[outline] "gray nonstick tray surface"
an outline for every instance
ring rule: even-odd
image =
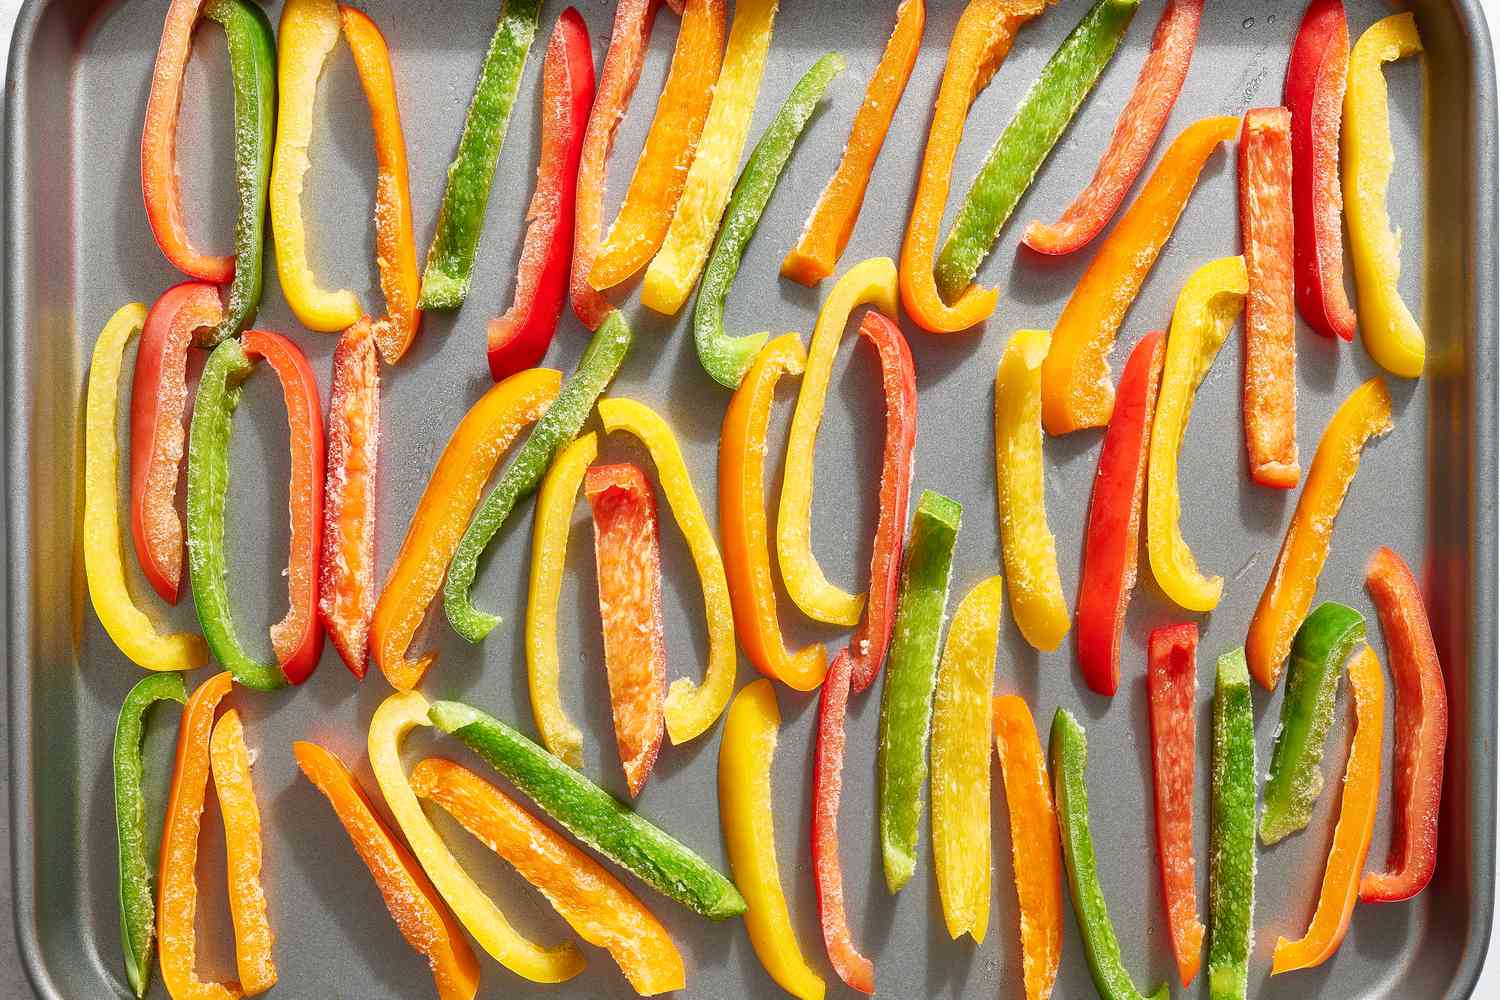
[[[17,918],[36,992],[46,998],[122,997],[109,751],[117,705],[141,673],[112,648],[89,606],[77,553],[83,388],[94,337],[113,309],[181,281],[153,245],[140,200],[137,147],[164,1],[36,0],[18,22],[7,91],[5,328],[10,708]],[[1404,232],[1402,292],[1424,318],[1431,354],[1421,381],[1392,380],[1396,430],[1369,449],[1340,519],[1318,597],[1349,602],[1373,619],[1361,568],[1377,544],[1396,547],[1424,578],[1452,706],[1439,868],[1433,884],[1412,904],[1358,907],[1342,949],[1320,970],[1267,978],[1277,935],[1299,936],[1312,912],[1339,797],[1332,780],[1307,831],[1260,855],[1251,995],[1267,997],[1461,997],[1472,991],[1489,933],[1495,862],[1496,418],[1495,90],[1487,31],[1474,0],[1426,0],[1415,7],[1427,55],[1387,67],[1398,166],[1391,184],[1391,213]],[[273,694],[234,693],[255,748],[281,997],[375,999],[432,995],[424,962],[404,944],[327,803],[296,770],[289,743],[303,737],[332,747],[373,787],[363,751],[365,722],[390,690],[378,672],[356,684],[331,650],[306,686]],[[951,600],[999,568],[991,419],[994,366],[1013,329],[1051,326],[1092,251],[1053,261],[1016,251],[1025,221],[1055,215],[1089,178],[1142,62],[1163,0],[1147,0],[1103,79],[1047,162],[980,275],[1003,299],[982,330],[936,338],[908,325],[922,403],[914,486],[945,491],[966,506]],[[1111,702],[1086,691],[1069,644],[1040,656],[1005,622],[994,688],[1026,695],[1043,736],[1057,706],[1077,712],[1090,736],[1089,790],[1101,875],[1129,970],[1142,986],[1174,976],[1155,857],[1143,644],[1151,627],[1190,618],[1164,601],[1146,568],[1128,619],[1122,688]],[[378,558],[385,572],[446,435],[487,385],[483,323],[508,304],[537,153],[539,54],[562,4],[549,0],[501,159],[469,303],[456,315],[430,314],[409,358],[384,373]],[[1020,952],[1003,789],[994,781],[992,920],[983,944],[947,939],[933,877],[925,822],[916,878],[897,898],[886,894],[874,841],[876,691],[851,703],[841,848],[854,939],[875,962],[882,997],[1021,996]],[[849,60],[777,189],[728,303],[730,329],[810,332],[823,293],[778,279],[777,267],[829,175],[890,29],[895,3],[783,2],[751,135],[758,135],[801,71],[831,46]],[[1184,531],[1204,567],[1226,576],[1226,599],[1200,623],[1197,820],[1200,908],[1205,894],[1212,660],[1241,642],[1296,498],[1250,485],[1243,467],[1239,333],[1233,334],[1199,394],[1182,453]],[[498,2],[369,0],[393,53],[408,146],[419,244],[424,248]],[[229,546],[236,616],[250,648],[269,656],[265,625],[282,615],[286,553],[286,423],[273,378],[254,375],[234,423]],[[368,112],[346,49],[339,47],[319,87],[307,209],[313,263],[329,287],[348,286],[378,304],[371,216],[374,169]],[[841,346],[817,461],[814,546],[831,580],[864,586],[884,420],[872,355],[850,334]],[[465,698],[532,732],[520,638],[531,531],[528,501],[483,564],[476,593],[507,620],[480,648],[467,648],[438,618],[424,639],[442,652],[424,687],[429,697]],[[1302,5],[1291,0],[1212,0],[1168,138],[1197,118],[1279,103],[1283,70]],[[728,396],[699,370],[687,326],[644,311],[630,297],[638,343],[611,391],[657,406],[677,429],[710,520],[716,521],[716,444]],[[843,265],[899,251],[933,98],[961,2],[932,0],[922,51]],[[207,247],[231,245],[230,90],[222,34],[209,26],[196,38],[182,114],[181,166],[195,239]],[[773,774],[780,867],[801,948],[835,996],[851,996],[828,967],[817,925],[808,846],[814,697],[777,689],[784,722]],[[587,510],[578,504],[561,615],[565,700],[586,731],[586,773],[623,794],[604,683]],[[1166,326],[1179,286],[1201,262],[1239,251],[1233,148],[1216,153],[1123,329],[1114,370],[1141,333]],[[627,878],[680,944],[688,969],[687,997],[780,997],[738,921],[712,925]],[[688,746],[665,748],[638,808],[721,866],[716,727]],[[1065,0],[1027,28],[972,112],[954,176],[955,202],[1042,64],[1088,6]],[[1337,402],[1376,370],[1362,346],[1334,343],[1300,330],[1298,435],[1305,464]],[[1100,435],[1047,440],[1047,501],[1070,605],[1078,582],[1081,535]],[[442,814],[433,816],[457,854],[525,933],[545,942],[572,935],[535,892]],[[707,645],[696,581],[681,536],[663,524],[669,671],[700,674]],[[232,976],[220,826],[210,803],[201,853],[201,972]],[[608,211],[619,203],[666,72],[678,20],[665,11],[611,166]],[[482,997],[625,997],[631,992],[606,953],[588,947],[588,970],[566,986],[536,987],[482,957]],[[271,264],[259,326],[289,332],[308,353],[326,392],[334,338],[300,330],[284,303]],[[147,741],[153,810],[164,798],[176,712],[162,710]],[[1070,912],[1057,997],[1094,995]],[[587,338],[567,312],[546,364],[570,371]],[[1281,695],[1255,697],[1260,768],[1268,763]],[[579,0],[601,60],[614,5]],[[790,641],[842,642],[783,606]],[[1379,0],[1350,0],[1351,37],[1391,10]],[[772,476],[795,397],[791,382],[777,395]],[[434,751],[469,759],[457,744],[414,733],[408,759]],[[1389,834],[1388,770],[1371,858],[1383,861]],[[1342,771],[1348,723],[1341,707],[1325,766]],[[604,454],[650,460],[617,435]],[[190,594],[169,620],[193,626]]]

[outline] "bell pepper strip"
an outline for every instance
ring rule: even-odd
[[[1089,184],[1075,197],[1055,223],[1031,222],[1027,227],[1022,241],[1035,252],[1053,255],[1073,253],[1093,240],[1117,211],[1145,165],[1180,94],[1193,55],[1204,5],[1203,0],[1168,0],[1152,36],[1151,49],[1143,63],[1133,91],[1121,111],[1109,143]]]
[[[783,891],[776,854],[771,769],[781,718],[772,682],[762,679],[751,682],[736,695],[727,713],[719,757],[718,784],[721,821],[732,875],[746,898],[745,924],[753,949],[773,981],[799,1000],[821,1000],[825,993],[825,982],[807,964],[798,945]]]
[[[147,713],[157,701],[174,701],[185,706],[187,695],[182,672],[150,673],[133,686],[123,702],[117,722],[113,748],[113,764],[122,948],[127,980],[137,999],[144,997],[150,981],[156,918],[153,896],[153,873],[147,853],[146,809],[142,747]]]
[[[768,332],[734,337],[724,332],[724,302],[738,272],[741,259],[800,136],[831,81],[845,66],[838,53],[828,53],[814,63],[796,84],[751,153],[730,198],[723,225],[716,237],[694,310],[694,340],[700,363],[713,379],[730,390],[736,389],[768,338]],[[643,288],[643,302],[650,287],[650,270]]]
[[[142,303],[131,303],[114,312],[95,342],[89,373],[85,418],[83,553],[86,580],[94,609],[109,636],[130,660],[145,669],[175,671],[199,667],[208,663],[208,650],[201,637],[191,633],[163,633],[134,600],[127,581],[118,500],[119,459],[117,437],[118,390],[124,351],[130,339],[140,332],[150,316]]]
[[[579,840],[627,870],[658,891],[703,916],[718,920],[744,914],[747,905],[732,883],[689,848],[644,818],[625,804],[503,722],[460,702],[440,701],[431,705],[428,718],[438,727],[474,750],[518,789]]]
[[[736,5],[719,74],[691,163],[663,241],[647,269],[641,285],[641,304],[664,315],[676,315],[691,291],[708,256],[711,241],[725,211],[750,128],[780,0],[747,0]]]
[[[1193,811],[1196,728],[1194,715],[1197,689],[1196,664],[1198,629],[1194,623],[1163,626],[1151,631],[1148,643],[1148,681],[1157,847],[1164,899],[1174,955],[1184,988],[1194,980],[1200,967],[1204,927],[1198,916],[1196,897],[1196,869],[1193,848]]]
[[[1339,174],[1340,123],[1344,103],[1349,51],[1348,31],[1343,0],[1312,0],[1306,9],[1292,45],[1285,76],[1283,104],[1290,110],[1295,231],[1296,306],[1312,329],[1327,337],[1353,338],[1357,318],[1345,294],[1343,277],[1342,202]]]
[[[959,208],[952,227],[940,250],[934,270],[938,291],[946,300],[956,300],[969,286],[1017,204],[1116,51],[1141,0],[1097,0],[1053,54],[1023,98],[1009,124],[992,147]]]
[[[419,797],[437,803],[479,840],[518,870],[586,942],[607,949],[639,996],[649,996],[685,988],[683,959],[663,926],[639,899],[598,863],[532,815],[504,793],[464,767],[440,758],[428,758],[418,763],[411,773],[411,787]]]
[[[1346,659],[1366,640],[1366,628],[1361,614],[1345,605],[1327,601],[1309,614],[1297,632],[1270,770],[1264,788],[1260,837],[1268,846],[1308,826],[1314,804],[1325,785],[1321,764],[1333,718],[1339,677]]]
[[[1278,107],[1247,110],[1239,142],[1239,184],[1241,237],[1249,288],[1245,303],[1245,353],[1242,406],[1250,478],[1264,486],[1286,490],[1297,486],[1301,473],[1296,435],[1296,363],[1293,253],[1292,166],[1289,111]]]
[[[1392,430],[1391,399],[1383,380],[1377,376],[1357,388],[1340,406],[1324,432],[1271,575],[1250,622],[1246,646],[1251,673],[1268,691],[1275,688],[1297,627],[1312,602],[1321,570],[1326,560],[1337,516],[1359,465],[1362,450],[1369,440]]]
[[[1085,535],[1076,616],[1078,665],[1088,686],[1099,695],[1113,696],[1118,689],[1120,644],[1126,613],[1136,584],[1139,532],[1147,478],[1150,434],[1164,360],[1164,333],[1152,330],[1136,344],[1122,374],[1119,392],[1102,446],[1093,486]]]
[[[1210,1000],[1243,1000],[1247,997],[1249,960],[1253,944],[1256,855],[1255,847],[1257,762],[1250,680],[1243,649],[1237,649],[1218,657],[1213,705],[1213,735],[1208,907],[1210,916],[1208,967]]]
[[[478,990],[479,968],[459,926],[418,863],[381,819],[369,797],[340,760],[318,744],[300,741],[293,743],[293,752],[303,773],[325,795],[369,871],[404,939],[429,961],[440,1000],[473,1000]]]
[[[437,224],[423,274],[418,309],[457,309],[466,298],[493,179],[530,48],[538,29],[541,0],[505,0],[475,88],[455,155],[447,170],[447,179]]]
[[[1050,651],[1059,647],[1071,624],[1058,569],[1055,539],[1047,523],[1045,507],[1043,437],[1040,415],[1040,372],[1050,338],[1046,330],[1021,330],[1013,334],[996,369],[994,417],[998,515],[1004,567],[1009,586],[1012,614],[1024,638],[1036,649]]]
[[[367,749],[371,767],[386,804],[414,854],[454,914],[485,951],[506,968],[531,982],[556,983],[571,979],[584,969],[585,959],[570,940],[549,948],[533,943],[514,928],[496,904],[461,867],[427,817],[409,783],[400,758],[401,744],[414,727],[430,725],[427,700],[416,691],[397,691],[386,698],[375,711],[368,728]],[[532,820],[533,833],[542,826]]]
[[[821,308],[814,330],[789,434],[777,520],[776,548],[781,574],[790,597],[807,616],[824,623],[854,627],[859,621],[865,601],[864,595],[851,595],[828,581],[811,548],[811,514],[816,440],[824,409],[834,358],[852,310],[869,302],[892,319],[898,315],[896,265],[888,258],[873,258],[855,265],[837,282]]]
[[[231,707],[218,719],[213,728],[210,746],[211,771],[225,831],[229,904],[234,933],[237,969],[241,986],[247,996],[260,995],[276,984],[278,976],[273,956],[274,935],[269,923],[265,896],[261,882],[262,852],[261,822],[251,777],[252,763],[238,712]]]
[[[1336,952],[1348,928],[1358,893],[1358,887],[1372,838],[1379,801],[1381,759],[1385,704],[1385,684],[1382,667],[1375,653],[1366,645],[1350,660],[1349,671],[1355,711],[1354,734],[1345,773],[1340,809],[1315,911],[1304,936],[1295,941],[1280,937],[1273,953],[1272,975],[1319,966]]]
[[[709,646],[708,659],[701,685],[682,677],[672,682],[665,701],[665,726],[673,744],[682,744],[702,734],[720,717],[731,697],[738,664],[732,606],[724,564],[713,532],[705,517],[674,434],[663,418],[650,408],[632,399],[602,399],[598,404],[599,419],[606,433],[625,431],[645,445],[655,465],[661,487],[698,572],[703,597]]]
[[[1049,743],[1049,756],[1062,848],[1074,910],[1095,987],[1103,1000],[1135,1000],[1144,996],[1154,1000],[1168,1000],[1170,985],[1164,982],[1151,994],[1142,994],[1134,986],[1122,961],[1119,945],[1099,881],[1088,810],[1086,778],[1087,744],[1085,731],[1069,711],[1059,708],[1054,716]]]
[[[1383,63],[1422,53],[1423,45],[1410,12],[1385,17],[1363,32],[1349,56],[1348,86],[1343,101],[1342,178],[1345,198],[1352,210],[1347,214],[1351,262],[1355,276],[1362,340],[1373,359],[1389,372],[1400,377],[1420,377],[1425,363],[1425,340],[1421,328],[1399,293],[1400,235],[1391,229],[1385,197],[1395,158],[1390,133],[1386,85],[1381,71]]]
[[[472,644],[480,641],[499,624],[501,618],[475,608],[470,593],[482,553],[513,511],[515,504],[535,491],[557,451],[576,437],[601,394],[613,380],[632,344],[633,335],[622,314],[617,309],[595,332],[572,375],[544,411],[523,446],[486,497],[452,551],[443,589],[445,615],[456,632]],[[489,473],[475,483],[476,491]]]
[[[938,674],[933,713],[931,815],[934,863],[946,926],[952,939],[968,932],[975,943],[983,943],[989,920],[991,854],[990,839],[990,701],[1003,599],[1002,577],[992,576],[978,584],[960,601],[947,635]]]
[[[839,163],[813,209],[798,240],[781,265],[781,275],[810,287],[831,276],[850,239],[863,204],[869,181],[919,53],[926,17],[926,0],[902,0],[897,7],[895,25],[857,111]]]
[[[787,333],[769,342],[760,352],[726,409],[719,445],[719,519],[727,581],[739,644],[758,671],[799,691],[811,691],[823,681],[828,666],[823,644],[814,642],[793,653],[786,648],[778,619],[777,602],[770,559],[764,489],[768,429],[776,385],[782,374],[801,375],[807,357],[796,334]]]
[[[880,834],[883,867],[888,888],[894,894],[904,887],[914,871],[921,810],[921,789],[927,778],[927,748],[938,665],[938,642],[950,587],[953,551],[961,520],[961,505],[934,491],[923,491],[914,513],[910,540],[907,548],[888,674],[882,692],[877,759]]]
[[[1170,237],[1208,159],[1220,143],[1235,139],[1240,120],[1228,116],[1203,119],[1187,127],[1170,145],[1139,194],[1100,246],[1071,294],[1052,331],[1052,346],[1042,372],[1043,425],[1049,435],[1059,436],[1079,429],[1106,426],[1113,411],[1114,399],[1109,356],[1125,316]]]
[[[1211,367],[1234,322],[1247,291],[1247,274],[1242,256],[1213,260],[1194,271],[1179,293],[1168,334],[1160,390],[1150,438],[1147,495],[1147,550],[1154,577],[1168,598],[1189,611],[1212,611],[1222,595],[1223,577],[1204,577],[1181,532],[1178,457],[1196,392]]]

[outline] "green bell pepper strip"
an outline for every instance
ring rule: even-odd
[[[494,174],[521,81],[524,66],[538,28],[541,0],[506,0],[469,107],[455,156],[448,168],[446,185],[433,240],[426,262],[418,305],[419,309],[457,309],[463,302],[469,289],[476,250],[482,230]]]
[[[1212,789],[1208,900],[1210,931],[1208,962],[1209,993],[1211,1000],[1246,1000],[1249,961],[1253,940],[1254,887],[1256,872],[1255,829],[1256,793],[1256,751],[1251,692],[1245,653],[1242,647],[1218,657],[1213,709]]]
[[[246,0],[212,0],[205,9],[206,16],[220,24],[226,33],[233,90],[235,182],[239,203],[235,224],[235,268],[226,296],[224,317],[213,334],[213,343],[240,334],[253,321],[262,297],[267,200],[274,145],[277,65],[274,32],[266,13],[257,5]]]
[[[440,701],[429,706],[429,718],[440,729],[466,744],[575,837],[661,892],[699,914],[717,920],[744,914],[747,905],[732,882],[689,848],[638,814],[624,803],[503,722],[460,702]]]
[[[477,572],[479,558],[519,501],[535,491],[557,452],[576,437],[598,399],[614,378],[631,346],[634,337],[621,312],[613,310],[595,332],[574,373],[534,427],[528,439],[484,501],[460,541],[448,569],[444,589],[444,610],[452,628],[471,643],[479,642],[500,623],[500,617],[479,610],[472,603],[470,591]]]
[[[1087,743],[1085,730],[1069,711],[1059,708],[1054,716],[1049,743],[1049,755],[1055,802],[1072,903],[1096,989],[1103,1000],[1139,1000],[1144,996],[1136,990],[1122,962],[1120,949],[1099,881],[1088,812],[1086,779]],[[1149,996],[1149,1000],[1168,1000],[1171,990],[1165,981]]]
[[[723,316],[725,301],[737,274],[742,257],[797,142],[830,83],[843,69],[846,63],[837,52],[823,55],[799,80],[755,146],[733,190],[722,226],[716,238],[695,305],[693,323],[695,345],[702,368],[716,381],[730,390],[736,389],[769,336],[768,332],[736,337],[725,333]]]
[[[913,875],[921,809],[921,790],[927,776],[927,749],[938,663],[939,640],[951,579],[952,557],[963,510],[958,502],[929,490],[922,493],[915,510],[903,572],[879,720],[877,778],[879,793],[879,822],[884,873],[889,890],[897,893]]]
[[[114,788],[118,853],[121,932],[127,979],[136,996],[143,997],[149,984],[155,927],[155,913],[152,865],[148,855],[142,748],[146,714],[154,703],[169,700],[185,705],[187,696],[182,672],[150,673],[127,693],[117,722],[113,752]]]
[[[1321,763],[1334,714],[1336,691],[1344,662],[1365,639],[1366,629],[1362,616],[1351,607],[1327,601],[1313,610],[1300,626],[1294,638],[1278,732],[1264,789],[1260,833],[1262,842],[1269,846],[1309,825],[1313,806],[1325,785]]]
[[[936,285],[943,297],[952,302],[968,287],[1012,212],[1061,135],[1101,75],[1121,41],[1141,0],[1098,0],[1058,48],[1024,98],[1014,116],[992,148],[964,200],[935,265]]]

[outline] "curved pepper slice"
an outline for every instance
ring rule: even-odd
[[[414,726],[429,726],[427,700],[416,691],[395,692],[383,701],[370,720],[367,747],[371,767],[387,805],[418,860],[452,910],[485,951],[512,972],[536,983],[566,982],[584,969],[585,959],[570,940],[548,949],[531,942],[514,928],[491,898],[480,889],[457,862],[427,817],[409,783],[400,759],[401,743]]]
[[[1255,835],[1256,817],[1256,756],[1253,709],[1248,672],[1243,649],[1237,649],[1218,657],[1213,707],[1212,792],[1209,871],[1210,942],[1208,960],[1209,995],[1212,1000],[1246,1000],[1249,960],[1253,943],[1253,920],[1256,867]]]
[[[773,686],[764,679],[750,682],[735,697],[727,714],[719,757],[718,785],[721,819],[731,871],[747,900],[745,922],[752,946],[765,969],[782,988],[800,1000],[821,1000],[825,992],[825,982],[808,966],[798,945],[782,888],[776,854],[771,770],[781,719]]]
[[[873,169],[905,89],[918,54],[926,20],[926,0],[902,0],[897,8],[895,26],[866,89],[862,104],[856,114],[838,166],[819,197],[798,240],[781,265],[781,275],[811,287],[831,275],[850,238],[861,209]]]
[[[1336,519],[1359,464],[1365,443],[1392,430],[1391,399],[1383,380],[1377,376],[1357,388],[1340,406],[1323,433],[1275,565],[1249,625],[1246,649],[1251,673],[1268,691],[1275,688],[1297,627],[1312,601],[1318,578],[1326,560]]]
[[[1339,814],[1315,912],[1303,937],[1295,941],[1279,937],[1273,955],[1272,975],[1318,966],[1336,952],[1348,928],[1374,828],[1379,799],[1385,684],[1381,664],[1373,651],[1366,645],[1350,660],[1349,671],[1355,711],[1354,734],[1345,773]]]
[[[1070,627],[1069,614],[1059,576],[1055,540],[1046,521],[1040,394],[1040,370],[1048,349],[1049,335],[1045,330],[1020,330],[1012,336],[996,369],[994,416],[998,513],[1005,570],[1009,585],[1012,614],[1024,638],[1037,650],[1056,650]]]
[[[1003,598],[1002,578],[994,575],[973,587],[959,603],[948,632],[939,669],[933,713],[931,817],[935,871],[947,930],[954,939],[967,931],[976,944],[984,941],[989,915],[991,864],[990,823],[990,701]]]
[[[1150,635],[1148,645],[1148,680],[1157,847],[1165,906],[1175,959],[1184,988],[1194,979],[1200,966],[1204,927],[1199,919],[1195,894],[1196,870],[1193,848],[1193,811],[1196,726],[1195,722],[1197,625],[1187,623],[1156,628]]]
[[[1247,277],[1243,257],[1236,256],[1209,262],[1192,274],[1179,293],[1168,334],[1161,386],[1150,438],[1147,498],[1147,549],[1154,578],[1168,598],[1189,611],[1212,611],[1222,595],[1223,577],[1204,577],[1181,533],[1177,458],[1188,422],[1194,396],[1222,346],[1247,293]]]
[[[1240,121],[1233,117],[1215,117],[1194,122],[1172,142],[1136,199],[1101,245],[1079,280],[1052,331],[1052,346],[1042,370],[1042,417],[1047,433],[1057,436],[1085,428],[1107,425],[1113,410],[1115,393],[1110,380],[1109,356],[1125,316],[1176,225],[1207,160],[1220,143],[1235,139]]]
[[[1168,0],[1153,34],[1150,52],[1143,63],[1130,97],[1121,111],[1114,130],[1091,181],[1066,208],[1056,223],[1030,222],[1022,241],[1034,251],[1054,255],[1068,254],[1085,246],[1101,231],[1120,206],[1144,166],[1178,98],[1193,55],[1204,4],[1203,0]]]
[[[207,664],[209,652],[202,638],[190,633],[162,633],[134,600],[127,583],[117,502],[118,476],[117,411],[118,391],[124,348],[150,318],[143,304],[133,303],[116,310],[96,340],[89,371],[86,408],[83,541],[84,567],[91,600],[99,619],[114,642],[133,663],[150,670],[186,670]]]
[[[380,891],[388,909],[404,939],[429,961],[440,1000],[473,1000],[478,990],[479,968],[461,930],[417,862],[381,820],[370,799],[339,759],[319,745],[298,741],[291,746],[302,772],[327,798]]]
[[[811,513],[816,440],[824,409],[833,361],[851,312],[858,306],[870,302],[891,318],[898,315],[896,267],[889,258],[873,258],[855,265],[838,281],[823,304],[817,320],[789,434],[777,520],[776,549],[782,578],[792,599],[807,617],[830,624],[852,626],[858,623],[865,601],[864,596],[849,594],[827,580],[811,548]]]
[[[726,388],[736,389],[769,336],[768,332],[734,337],[724,332],[724,302],[736,276],[743,255],[796,144],[831,81],[844,68],[844,60],[836,53],[825,54],[800,78],[754,148],[734,188],[724,221],[715,242],[695,307],[693,322],[694,340],[699,359],[708,374]]]
[[[266,900],[261,881],[262,851],[261,822],[251,777],[251,761],[238,711],[231,708],[218,719],[213,728],[210,747],[211,772],[224,826],[229,902],[234,934],[237,970],[244,993],[253,997],[275,986],[278,976],[273,956],[274,936],[268,920]]]

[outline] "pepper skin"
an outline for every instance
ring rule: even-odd
[[[1209,930],[1208,979],[1210,1000],[1247,1000],[1249,960],[1253,945],[1256,856],[1255,842],[1257,769],[1253,709],[1249,676],[1243,649],[1237,649],[1218,657],[1213,705],[1212,792],[1209,865]]]
[[[1193,849],[1193,813],[1196,728],[1195,724],[1197,625],[1188,623],[1157,628],[1149,636],[1147,681],[1149,696],[1157,851],[1173,951],[1182,984],[1186,988],[1196,976],[1200,965],[1204,927],[1199,919],[1195,894],[1196,870]]]
[[[272,952],[275,939],[269,923],[265,894],[261,882],[262,852],[261,819],[251,779],[251,761],[238,711],[231,708],[218,719],[213,728],[210,747],[211,770],[224,828],[230,914],[234,930],[236,961],[240,984],[248,997],[264,993],[276,984],[278,976]]]

